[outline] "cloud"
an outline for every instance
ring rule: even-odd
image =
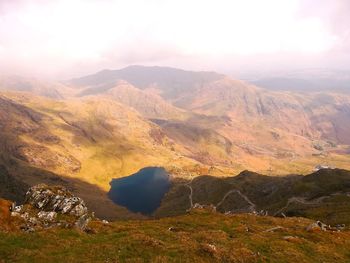
[[[313,0],[306,0],[301,2],[302,4],[299,10],[301,17],[315,17],[319,18],[323,21],[324,25],[338,40],[334,48],[339,50],[343,49],[347,50],[350,49],[350,1],[346,0],[325,0],[321,1]]]
[[[254,58],[268,58],[280,66],[284,60],[290,62],[290,53],[295,60],[305,61],[305,57],[317,57],[347,47],[348,43],[349,1],[333,0],[316,1],[312,0],[290,0],[286,1],[274,0],[201,0],[186,1],[158,0],[99,0],[0,0],[0,43],[2,47],[0,65],[1,70],[9,72],[15,70],[26,73],[60,77],[67,77],[93,70],[110,67],[119,67],[131,64],[167,64],[171,66],[202,68],[213,66],[223,68],[237,65],[254,66]],[[257,59],[255,64],[261,63],[261,59]],[[244,61],[250,61],[249,65]]]

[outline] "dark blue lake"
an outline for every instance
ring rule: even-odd
[[[146,167],[134,174],[123,178],[114,179],[110,182],[111,188],[108,194],[109,198],[115,203],[124,207],[133,212],[139,212],[148,215],[152,214],[159,206],[164,195],[168,192],[170,185],[169,175],[164,168],[158,167]]]

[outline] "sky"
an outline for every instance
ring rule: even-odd
[[[316,67],[338,69],[350,69],[350,1],[344,0],[160,0],[0,0],[0,73],[5,74],[32,75],[58,79],[76,77],[108,68],[112,69],[124,67],[132,64],[153,65],[162,65],[197,70],[213,70],[226,73],[231,72],[307,68]]]

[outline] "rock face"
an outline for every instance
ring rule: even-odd
[[[81,198],[75,196],[65,188],[61,186],[49,187],[44,184],[39,184],[39,185],[32,187],[27,191],[26,196],[25,202],[32,205],[37,208],[44,211],[51,211],[58,212],[62,214],[67,214],[79,217],[87,213],[87,208],[84,202]]]
[[[11,216],[20,218],[24,221],[24,225],[21,226],[21,229],[28,232],[32,232],[39,229],[55,227],[75,227],[81,230],[86,230],[92,217],[88,212],[88,210],[84,202],[81,198],[75,196],[63,186],[48,186],[44,184],[39,184],[39,185],[31,187],[27,192],[25,196],[25,200],[24,204],[20,206],[12,205],[11,210]]]

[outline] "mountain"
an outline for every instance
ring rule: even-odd
[[[67,83],[80,92],[80,96],[100,96],[107,97],[133,108],[145,117],[160,125],[165,133],[176,140],[181,138],[182,143],[189,144],[183,140],[189,138],[196,134],[208,132],[225,141],[219,151],[224,153],[227,145],[231,145],[233,156],[223,156],[229,163],[233,162],[243,168],[258,170],[264,172],[277,169],[276,166],[282,167],[282,163],[300,161],[304,163],[305,157],[313,158],[317,155],[335,156],[349,151],[349,137],[347,133],[349,120],[350,96],[327,92],[302,93],[285,91],[270,91],[245,82],[212,72],[195,72],[163,67],[132,66],[119,70],[105,70],[92,75],[72,80]],[[197,143],[196,148],[192,145],[197,141],[193,140],[191,146],[192,151],[191,155],[209,156],[201,159],[206,160],[206,164],[211,164],[210,159],[210,152]],[[290,172],[289,168],[283,170],[279,169],[279,173]],[[320,161],[316,158],[312,161],[316,164]],[[276,165],[276,160],[285,160]],[[169,129],[169,127],[183,127],[175,129]],[[193,154],[195,148],[201,149]],[[297,172],[306,172],[298,168]],[[299,167],[305,165],[292,164]],[[161,122],[156,119],[166,120]],[[262,160],[262,156],[268,159]]]
[[[19,76],[12,75],[14,76],[0,76],[0,91],[14,91],[25,92],[34,94],[51,98],[56,99],[62,99],[63,97],[62,93],[66,88],[62,84],[54,82],[47,82],[32,78],[26,78]]]
[[[118,70],[104,70],[92,75],[70,80],[68,83],[77,87],[103,87],[104,89],[108,89],[108,85],[114,84],[119,80],[124,80],[137,87],[143,90],[150,88],[154,88],[162,92],[161,96],[165,98],[171,98],[175,95],[192,90],[201,84],[211,82],[223,78],[223,75],[213,72],[198,72],[188,71],[167,67],[160,67],[131,66]]]
[[[51,185],[56,180],[63,180],[62,184],[85,196],[89,205],[94,207],[97,214],[110,217],[140,217],[112,203],[106,194],[113,179],[128,176],[147,166],[161,166],[177,178],[188,180],[193,177],[204,176],[225,177],[249,170],[268,175],[299,174],[309,174],[318,165],[349,169],[349,160],[350,100],[348,96],[325,92],[306,94],[270,91],[214,72],[193,72],[169,68],[133,66],[120,70],[104,71],[62,84],[62,97],[52,98],[38,94],[34,88],[24,91],[0,91],[0,153],[3,157],[0,161],[0,165],[6,168],[6,184],[34,185],[43,181]],[[95,204],[103,200],[109,208],[104,210]],[[90,194],[90,187],[94,188],[94,194]],[[9,197],[10,192],[4,190]]]
[[[98,87],[89,88],[85,89],[79,93],[79,97],[91,96],[96,95],[104,98],[108,98],[118,102],[126,105],[136,110],[145,117],[150,118],[175,119],[185,117],[186,113],[182,110],[165,101],[157,94],[150,91],[141,90],[137,88],[129,83],[125,81],[117,81],[114,85],[105,90]]]
[[[159,165],[167,165],[172,159],[176,159],[176,155],[171,147],[180,148],[163,134],[156,125],[143,119],[139,114],[131,109],[110,100],[96,99],[72,100],[60,101],[19,93],[2,93],[0,97],[0,118],[1,122],[0,137],[0,157],[0,164],[6,167],[9,174],[17,180],[27,185],[32,185],[42,182],[51,183],[63,180],[82,195],[90,195],[87,199],[88,203],[101,198],[112,204],[104,191],[109,190],[109,183],[112,179],[131,174],[146,166]],[[114,214],[113,209],[102,212],[106,216]],[[180,161],[189,164],[195,162],[185,158]],[[100,188],[93,194],[92,188]]]
[[[266,76],[262,77],[256,77],[252,79],[252,83],[270,90],[283,91],[301,92],[305,93],[312,92],[333,92],[350,95],[350,72],[345,70],[341,70],[319,69],[306,69],[302,70],[285,72],[271,73]]]
[[[119,70],[109,70],[78,79],[60,83],[25,80],[19,83],[3,82],[0,91],[0,198],[0,230],[0,260],[7,262],[26,261],[45,262],[49,261],[90,262],[139,261],[162,262],[187,261],[210,262],[280,262],[290,258],[302,262],[349,262],[350,171],[350,99],[348,95],[328,91],[303,93],[287,91],[272,91],[213,72],[194,72],[168,68],[133,66]],[[135,213],[111,200],[108,194],[114,180],[134,174],[146,167],[162,167],[168,186],[159,206],[152,214]],[[138,203],[132,192],[127,190],[129,201]],[[153,185],[143,183],[150,194]],[[85,212],[71,217],[72,210]],[[102,219],[117,220],[111,223]],[[154,180],[159,180],[159,174],[154,176]],[[61,207],[58,215],[54,209]]]

